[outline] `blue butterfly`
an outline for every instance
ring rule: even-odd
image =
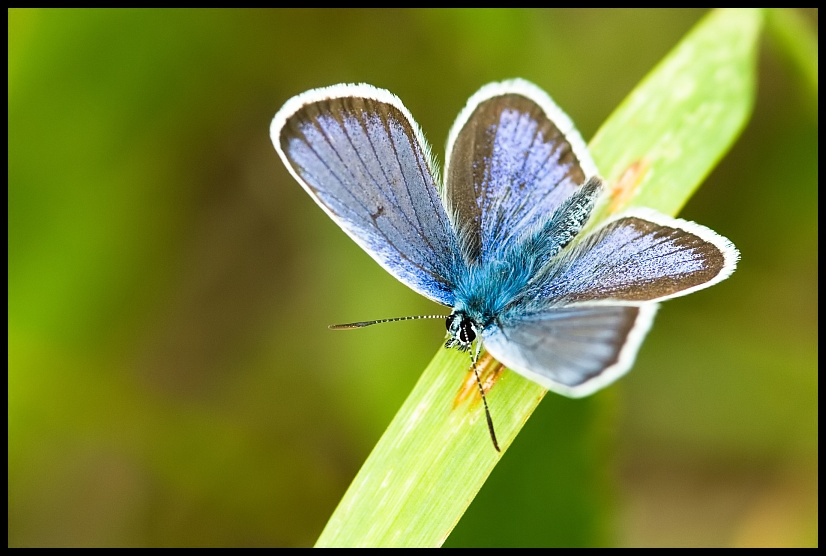
[[[287,101],[273,119],[270,130],[273,145],[290,172],[316,202],[365,251],[396,278],[420,294],[453,310],[446,320],[449,347],[468,349],[480,338],[488,352],[506,366],[547,389],[569,397],[584,397],[607,385],[629,370],[660,302],[716,284],[732,274],[740,254],[730,241],[704,226],[644,209],[632,210],[579,237],[605,188],[583,140],[569,119],[539,87],[520,79],[485,85],[468,100],[449,133],[444,177],[440,180],[429,145],[404,104],[390,92],[367,85],[339,85],[307,91]]]

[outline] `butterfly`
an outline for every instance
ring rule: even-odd
[[[402,102],[390,92],[364,84],[342,84],[308,91],[288,100],[273,118],[270,129],[273,145],[291,174],[320,206],[366,252],[397,279],[420,294],[452,310],[446,318],[447,346],[479,352],[479,339],[487,351],[507,367],[547,389],[569,397],[584,397],[615,381],[631,367],[661,301],[708,287],[727,278],[734,270],[740,254],[729,240],[701,225],[638,207],[615,217],[588,233],[581,234],[606,189],[584,142],[568,116],[540,88],[524,80],[516,79],[486,85],[470,98],[449,132],[444,172],[441,178],[424,135]],[[372,321],[343,326],[357,327],[383,321]]]

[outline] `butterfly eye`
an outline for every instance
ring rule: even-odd
[[[448,332],[452,332],[453,325],[455,320],[457,317],[455,313],[451,313],[446,319],[446,328]]]

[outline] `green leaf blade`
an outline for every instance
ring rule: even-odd
[[[605,208],[594,220],[630,206],[647,206],[672,215],[676,214],[733,143],[745,125],[753,107],[755,95],[755,73],[758,38],[763,13],[755,9],[727,9],[712,12],[655,68],[620,105],[597,133],[589,145],[597,166],[608,183],[616,186],[630,168],[637,167],[642,174],[631,179],[635,191],[618,193],[627,200]]]

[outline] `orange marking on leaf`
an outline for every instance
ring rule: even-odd
[[[477,362],[477,367],[484,392],[488,394],[501,375],[505,367],[486,352]],[[455,408],[469,400],[480,401],[479,388],[476,381],[472,365],[468,369],[466,377],[454,399],[453,406]]]
[[[609,209],[609,213],[615,213],[625,208],[633,197],[646,174],[651,164],[645,159],[639,159],[630,165],[613,184],[610,191],[611,201]]]

